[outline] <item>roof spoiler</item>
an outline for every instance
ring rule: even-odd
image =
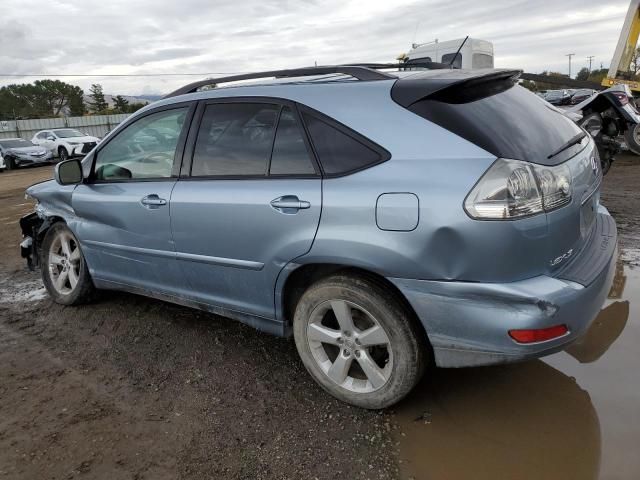
[[[464,89],[494,83],[501,85],[506,83],[515,84],[518,80],[522,72],[521,70],[493,69],[463,70],[441,70],[418,73],[398,80],[392,88],[391,95],[395,102],[407,108],[415,103],[428,97],[443,97],[449,94],[464,92]]]

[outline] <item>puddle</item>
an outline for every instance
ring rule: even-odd
[[[464,369],[440,369],[422,383],[411,396],[397,407],[395,438],[398,444],[402,478],[425,479],[569,479],[623,479],[640,478],[640,347],[640,269],[625,267],[620,262],[609,299],[585,336],[567,351],[539,360],[514,365]]]

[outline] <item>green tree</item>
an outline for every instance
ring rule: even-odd
[[[530,90],[531,91],[536,92],[538,89],[536,83],[532,81],[528,80],[522,80],[520,83],[521,86]]]
[[[117,113],[126,113],[128,112],[129,102],[125,98],[120,95],[118,95],[114,97],[114,108]]]
[[[592,82],[594,82],[600,84],[605,77],[606,77],[608,73],[608,69],[604,69],[593,70],[589,76],[588,80]]]
[[[135,102],[128,105],[127,113],[133,113],[147,105],[147,103]]]
[[[82,105],[83,92],[81,88],[56,80],[36,80],[33,84],[13,84],[0,88],[0,117],[5,118],[43,118],[60,115],[68,110],[79,111],[80,116],[84,109]]]
[[[105,99],[102,86],[99,84],[92,84],[89,96],[91,97],[91,101],[89,103],[89,109],[94,113],[98,114],[106,112],[108,108],[108,104]]]
[[[579,71],[576,76],[576,80],[584,81],[588,80],[590,73],[588,68],[584,67],[579,70]]]

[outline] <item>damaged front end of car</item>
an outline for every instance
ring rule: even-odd
[[[20,245],[21,253],[22,258],[26,259],[29,268],[32,272],[40,265],[39,254],[39,247],[45,232],[50,226],[49,221],[40,217],[37,211],[33,212],[20,218],[20,223],[23,239]]]

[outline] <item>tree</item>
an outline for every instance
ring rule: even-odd
[[[521,86],[533,92],[535,92],[538,90],[535,82],[528,80],[522,80],[520,83]]]
[[[588,68],[584,67],[579,70],[579,71],[576,76],[576,80],[584,81],[588,80],[590,73]]]
[[[128,105],[127,113],[133,113],[147,105],[147,103],[136,102]]]
[[[608,73],[608,69],[602,68],[604,69],[593,70],[589,76],[588,80],[595,83],[601,84],[602,80],[606,77]]]
[[[128,100],[121,96],[122,95],[118,95],[113,98],[114,102],[114,110],[118,113],[127,113],[129,104]]]
[[[0,117],[5,118],[43,118],[60,115],[68,110],[72,110],[76,114],[82,115],[84,110],[82,98],[84,94],[81,88],[56,80],[36,80],[33,84],[13,84],[0,88]]]
[[[90,90],[90,94],[91,100],[89,103],[89,108],[92,112],[97,114],[104,113],[108,108],[108,104],[105,99],[102,86],[99,84],[92,84]]]

